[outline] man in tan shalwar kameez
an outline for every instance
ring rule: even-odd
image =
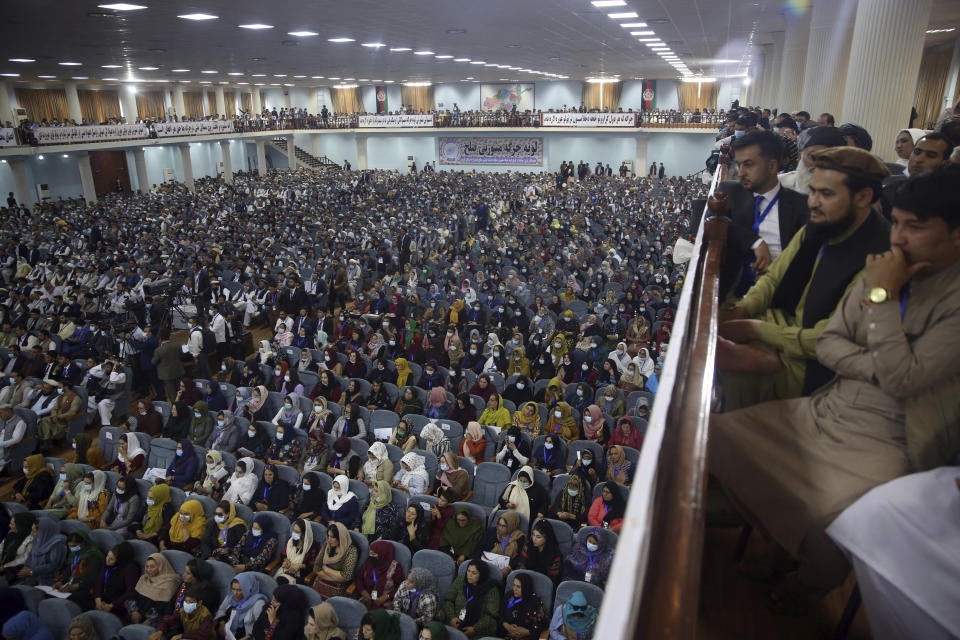
[[[838,375],[811,397],[766,403],[711,418],[709,468],[744,518],[799,563],[796,572],[786,573],[771,595],[774,608],[786,613],[799,613],[845,579],[850,565],[824,531],[834,518],[871,488],[903,475],[943,465],[960,449],[960,208],[960,166],[955,165],[909,179],[897,194],[889,252],[867,257],[864,276],[844,297],[817,344],[818,359]],[[811,183],[811,214],[828,188],[836,195],[843,177],[817,169]]]

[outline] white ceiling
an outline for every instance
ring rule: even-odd
[[[101,85],[104,78],[221,83],[286,83],[302,86],[378,80],[452,82],[472,78],[480,81],[553,79],[560,75],[578,81],[596,75],[619,75],[621,79],[677,77],[677,72],[640,41],[618,23],[645,22],[693,71],[715,76],[732,75],[743,70],[749,56],[748,37],[756,29],[755,45],[769,42],[769,32],[784,29],[784,11],[804,0],[626,0],[627,7],[596,8],[587,0],[302,0],[272,3],[261,0],[128,0],[149,8],[124,12],[97,8],[98,0],[7,0],[0,30],[0,73],[20,73],[20,80],[35,82],[39,76],[54,75],[57,82],[76,76]],[[930,27],[960,27],[960,1],[936,0]],[[554,77],[439,58],[438,54],[549,73]],[[202,11],[219,19],[193,22],[176,16]],[[605,15],[617,11],[636,11],[639,18],[614,20]],[[927,45],[956,38],[956,33],[929,35]],[[237,26],[250,23],[273,24],[273,29],[247,30]],[[317,31],[316,37],[288,36],[288,31]],[[333,37],[351,37],[355,43],[329,43]],[[6,62],[10,58],[35,58],[33,63]],[[379,42],[387,46],[369,49],[360,45]],[[412,51],[390,52],[389,47],[410,47]],[[81,66],[59,66],[64,61],[82,62]],[[419,50],[431,50],[435,55],[414,55]],[[713,64],[719,58],[738,62]],[[122,68],[101,68],[112,63]],[[174,73],[179,67],[191,72]],[[139,70],[152,65],[158,70]]]

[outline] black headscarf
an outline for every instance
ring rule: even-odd
[[[319,477],[317,473],[313,472],[307,472],[303,478],[303,483],[310,485],[310,491],[304,491],[302,487],[299,489],[298,498],[300,513],[312,513],[319,514],[323,506],[326,502],[326,492],[319,489]]]
[[[188,435],[193,415],[193,411],[190,406],[186,402],[180,401],[173,404],[178,412],[176,416],[171,415],[169,420],[163,431],[163,436],[179,442]]]
[[[125,571],[129,563],[134,562],[134,550],[131,544],[125,541],[114,547],[110,550],[114,556],[116,561],[113,567],[107,566],[104,567],[105,574],[103,592],[107,599],[113,600],[122,595],[129,586],[125,579]]]
[[[468,601],[465,608],[466,614],[462,621],[462,627],[469,627],[474,625],[478,621],[483,610],[483,604],[487,593],[490,589],[497,588],[497,584],[490,578],[488,565],[483,560],[472,560],[469,564],[475,566],[480,573],[477,585],[472,587],[464,578],[465,591],[468,595]]]
[[[601,488],[601,500],[603,500],[602,495],[602,487],[608,488],[612,495],[612,499],[608,502],[604,500],[604,505],[607,509],[607,512],[603,519],[604,523],[611,523],[615,520],[624,518],[625,504],[622,496],[615,482],[605,482]]]

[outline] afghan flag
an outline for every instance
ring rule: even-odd
[[[385,86],[375,86],[377,114],[384,114],[388,112],[387,96]]]
[[[653,111],[656,107],[656,80],[643,80],[643,86],[642,103],[644,111]]]

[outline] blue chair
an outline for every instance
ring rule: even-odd
[[[390,614],[398,618],[400,630],[400,640],[417,640],[418,636],[417,623],[408,615],[402,612],[390,611],[388,610]]]
[[[44,593],[38,589],[30,586],[16,585],[12,587],[19,591],[24,600],[27,610],[37,615],[39,603],[46,597]]]
[[[351,598],[339,596],[333,596],[326,601],[333,606],[338,618],[338,626],[343,629],[348,639],[356,638],[363,618],[367,611],[366,607],[358,601]]]
[[[98,529],[90,531],[89,535],[91,539],[105,555],[110,549],[124,541],[123,537],[120,533],[106,529]]]
[[[100,638],[114,638],[123,626],[123,622],[115,614],[97,610],[91,610],[84,613],[92,622],[97,631]]]
[[[175,550],[165,550],[161,552],[167,559],[170,563],[172,568],[177,574],[182,575],[185,567],[194,556],[186,552]]]
[[[264,573],[257,571],[250,572],[258,582],[260,593],[264,594],[268,599],[271,598],[273,593],[278,585],[275,579]]]
[[[413,556],[411,566],[413,568],[423,567],[429,570],[433,575],[436,582],[438,594],[446,594],[456,575],[456,566],[453,559],[445,553],[435,550],[425,549],[416,552]]]
[[[48,629],[55,639],[65,638],[71,621],[83,612],[80,606],[69,600],[58,598],[47,598],[39,602],[37,606],[37,615],[43,622],[44,626]]]
[[[135,539],[126,540],[133,547],[135,560],[140,568],[143,569],[148,558],[151,555],[158,552],[158,548],[152,543],[145,540]]]
[[[546,522],[552,529],[562,555],[565,557],[570,554],[574,545],[574,533],[572,527],[568,524],[560,520],[547,518],[541,518],[534,523],[535,526],[537,522]]]
[[[411,568],[412,556],[410,549],[400,542],[390,541],[386,541],[394,547],[394,559],[396,560],[403,570],[404,575],[408,574]]]
[[[118,631],[118,637],[124,640],[149,640],[150,635],[156,630],[153,627],[140,624],[126,625]]]
[[[476,466],[476,474],[474,481],[473,493],[469,502],[486,506],[492,508],[498,504],[499,499],[510,479],[510,472],[507,467],[498,463],[484,462]]]
[[[582,591],[587,600],[588,604],[599,609],[602,603],[604,593],[601,588],[591,583],[573,580],[565,580],[558,585],[555,596],[555,602],[558,606],[565,603],[576,591]]]

